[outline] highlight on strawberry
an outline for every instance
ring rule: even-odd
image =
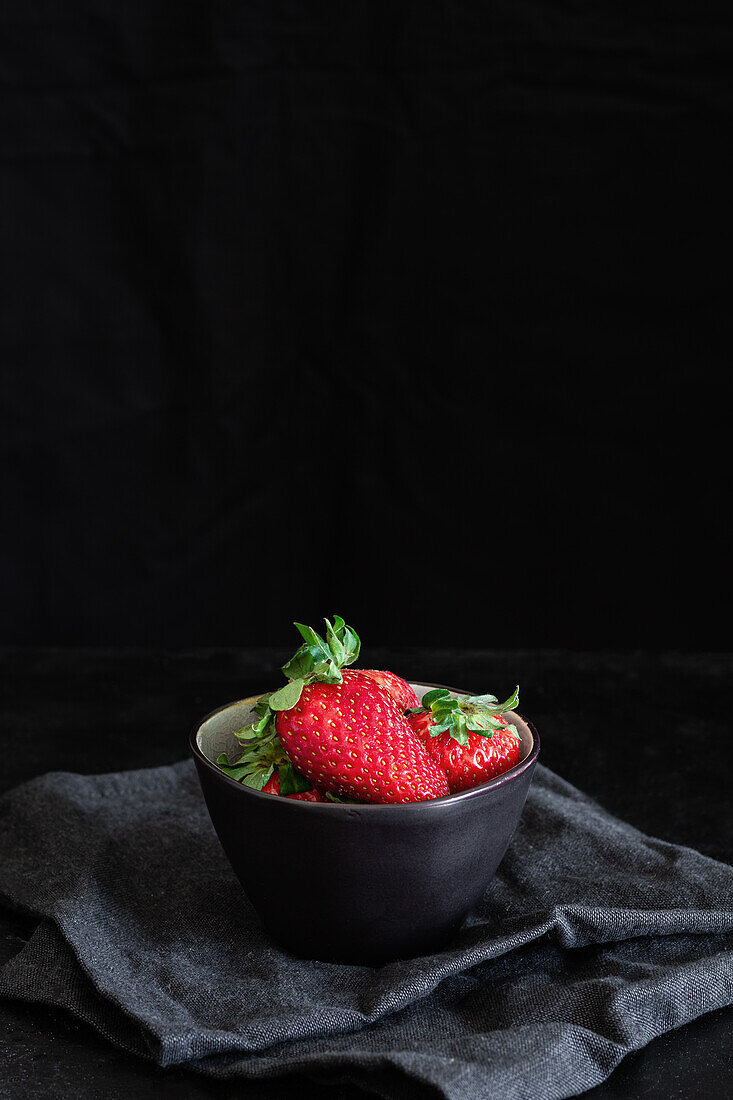
[[[351,801],[387,804],[429,800],[482,783],[519,763],[520,743],[516,729],[502,716],[518,702],[518,689],[503,705],[493,696],[457,697],[443,687],[426,692],[421,703],[411,686],[397,674],[384,670],[350,668],[359,657],[361,646],[358,634],[338,615],[332,623],[326,618],[325,638],[306,625],[294,623],[304,642],[282,669],[287,681],[282,687],[257,699],[254,721],[234,734],[244,751],[233,763],[222,753],[216,763],[230,777],[264,793],[310,802]]]

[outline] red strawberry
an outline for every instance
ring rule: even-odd
[[[400,803],[433,799],[450,793],[445,776],[414,736],[398,704],[368,676],[361,672],[344,670],[342,683],[313,682],[304,685],[297,704],[276,714],[277,735],[296,768],[318,788],[348,798],[377,803]]]
[[[364,669],[359,671],[372,679],[390,695],[395,699],[403,712],[411,708],[420,707],[420,702],[414,691],[407,681],[392,672],[382,670]]]
[[[455,738],[455,726],[444,729],[433,737],[429,730],[440,723],[440,715],[436,716],[428,709],[408,716],[408,721],[414,733],[425,746],[431,756],[447,777],[450,791],[454,793],[479,785],[512,768],[520,761],[521,744],[515,730],[502,715],[492,715],[493,721],[501,728],[491,728],[491,737],[474,730],[467,729],[464,722],[461,738],[465,743]]]
[[[294,800],[298,800],[310,802],[325,802],[326,800],[318,789],[314,788],[300,793],[294,793],[283,796]],[[262,789],[263,793],[275,795],[280,795],[280,781],[278,772],[276,770]]]

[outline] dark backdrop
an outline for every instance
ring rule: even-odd
[[[729,5],[483,3],[216,3],[6,0],[0,12],[0,221],[2,270],[0,354],[4,370],[1,642],[159,645],[288,642],[291,622],[341,611],[371,641],[395,644],[713,649],[730,647],[720,625],[731,551],[724,470],[728,441],[731,316],[731,31]]]

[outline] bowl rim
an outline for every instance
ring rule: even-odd
[[[279,803],[303,808],[308,812],[323,812],[349,815],[379,812],[429,812],[429,807],[439,806],[447,808],[485,796],[518,778],[535,763],[539,754],[540,741],[536,726],[518,711],[510,711],[527,724],[532,736],[532,747],[528,755],[513,768],[484,783],[468,789],[434,799],[399,803],[356,803],[310,802],[284,797],[279,798]],[[241,792],[244,796],[271,801],[274,796],[247,786],[227,775],[204,755],[198,744],[198,735],[203,725],[217,714],[248,701],[259,698],[265,691],[238,699],[233,700],[214,709],[200,719],[190,731],[189,744],[194,759],[204,766],[220,780]],[[446,688],[455,694],[468,695],[472,693],[444,684],[415,680],[409,682],[425,688]]]

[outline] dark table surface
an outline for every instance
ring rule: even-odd
[[[508,694],[517,681],[522,686],[521,709],[541,730],[543,763],[645,832],[695,848],[714,858],[733,863],[733,825],[730,810],[729,731],[733,655],[610,654],[551,651],[414,651],[369,650],[369,665],[393,669],[414,680],[441,682],[468,689]],[[187,755],[187,734],[198,718],[221,703],[268,689],[280,680],[279,665],[291,654],[273,649],[210,649],[170,652],[34,648],[0,651],[0,791],[51,769],[95,773],[168,764]],[[10,1098],[222,1097],[264,1098],[357,1097],[363,1093],[336,1080],[317,1084],[301,1078],[270,1083],[214,1082],[180,1070],[161,1070],[120,1051],[83,1024],[58,1011],[6,1002],[0,1004],[0,1096]],[[733,1058],[730,1043],[733,1008],[710,1014],[664,1036],[626,1059],[607,1082],[584,1095],[595,1100],[625,1097],[678,1098],[733,1096]],[[0,965],[22,947],[31,930],[30,922],[0,910]]]

